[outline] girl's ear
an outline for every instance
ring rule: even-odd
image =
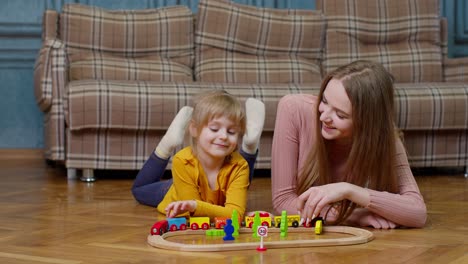
[[[196,126],[193,122],[192,120],[189,125],[189,129],[190,135],[191,137],[196,138],[198,135],[198,131]]]

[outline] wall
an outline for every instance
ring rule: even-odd
[[[41,32],[42,14],[45,9],[51,9],[60,10],[64,4],[72,2],[99,6],[114,9],[133,8],[138,9],[180,4],[187,5],[195,12],[199,0],[0,0],[0,148],[43,148],[42,114],[35,102],[33,86],[33,68],[37,52],[41,45]],[[468,4],[463,0],[446,0],[441,2],[441,13],[449,19],[449,52],[451,56],[468,56],[468,24],[466,20],[468,12]],[[235,0],[235,2],[259,6],[283,8],[315,9],[315,0]]]

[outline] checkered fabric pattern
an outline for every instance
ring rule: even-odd
[[[224,0],[201,0],[195,41],[193,35],[193,15],[177,7],[137,11],[112,11],[75,5],[66,5],[68,26],[63,25],[64,19],[58,20],[59,14],[51,9],[44,13],[43,45],[36,60],[34,75],[36,100],[44,115],[45,153],[47,159],[66,162],[68,168],[115,169],[139,169],[157,144],[179,109],[190,102],[191,96],[207,89],[224,89],[243,100],[253,96],[266,103],[266,117],[256,168],[270,168],[271,147],[278,100],[284,95],[294,93],[319,93],[322,48],[333,44],[324,44],[324,16],[314,11],[261,9],[228,2]],[[438,30],[432,31],[432,17],[435,1],[394,0],[390,1],[372,0],[366,8],[373,19],[356,20],[356,14],[361,14],[367,0],[349,1],[323,0],[317,2],[318,6],[324,5],[336,20],[359,23],[359,29],[353,30],[368,43],[376,39],[380,41],[375,53],[365,53],[367,46],[347,46],[341,53],[343,61],[375,58],[391,70],[397,79],[395,98],[395,118],[397,126],[402,129],[410,163],[415,167],[448,166],[466,166],[468,162],[468,84],[467,80],[468,62],[467,58],[447,59],[447,20],[438,18]],[[132,22],[128,25],[115,17],[146,19],[152,11],[159,26],[157,35],[161,42],[156,43],[154,36],[127,41],[142,32],[140,27],[153,30],[158,27]],[[409,35],[415,40],[427,39],[425,45],[416,44],[410,48],[415,54],[400,56],[396,47],[408,48],[393,41]],[[384,24],[391,23],[386,30],[378,29],[384,35],[377,37],[376,32],[374,14],[377,8]],[[439,42],[439,62],[431,63],[434,58],[432,44],[437,38]],[[402,24],[394,24],[391,18],[396,12]],[[406,11],[391,8],[394,2]],[[75,29],[79,20],[86,29]],[[111,30],[126,33],[106,35]],[[432,79],[426,79],[430,72],[436,73]],[[69,34],[68,30],[74,30],[77,34]],[[411,60],[400,61],[405,56]],[[131,31],[125,28],[131,24]],[[432,69],[438,64],[439,70]]]
[[[383,64],[393,75],[397,82],[438,82],[443,81],[442,70],[442,55],[440,33],[439,0],[322,0],[317,2],[318,7],[324,12],[327,21],[326,42],[324,61],[324,72],[329,72],[341,65],[360,59],[377,61]]]
[[[309,10],[278,9],[260,8],[222,0],[216,1],[200,0],[197,16],[197,24],[195,32],[196,61],[194,71],[196,81],[215,82],[240,83],[300,83],[319,82],[321,78],[320,65],[322,57],[325,23],[323,16],[320,12]]]
[[[66,46],[68,59],[70,63],[70,80],[91,79],[136,80],[161,81],[192,81],[192,67],[194,54],[193,31],[193,15],[187,6],[174,6],[155,9],[133,10],[110,10],[76,4],[69,4],[64,6],[61,16],[60,31],[60,36]]]
[[[213,89],[222,89],[236,96],[244,103],[245,99],[252,97],[262,100],[265,104],[266,115],[264,129],[259,152],[259,157],[256,164],[256,168],[270,168],[271,142],[277,110],[277,101],[286,94],[297,93],[307,93],[318,94],[320,84],[241,84],[192,82],[168,83],[161,82],[90,80],[72,81],[68,86],[68,92],[65,96],[65,114],[68,123],[67,138],[67,166],[81,168],[134,169],[139,169],[162,137],[180,108],[186,105],[190,105],[194,95]]]

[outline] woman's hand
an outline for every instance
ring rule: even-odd
[[[197,206],[197,202],[194,200],[183,200],[185,201],[180,201],[172,202],[165,208],[166,216],[166,217],[171,218],[176,216],[182,213],[189,212],[194,212]]]
[[[346,222],[347,224],[364,227],[370,227],[368,226],[378,229],[393,229],[397,227],[398,225],[393,222],[386,219],[374,213],[373,213],[366,209],[362,208],[356,208]]]
[[[334,183],[310,188],[298,197],[298,204],[297,206],[302,218],[307,223],[314,218],[320,215],[321,211],[328,205],[341,200],[345,199],[348,191],[348,184],[343,182],[338,183]]]

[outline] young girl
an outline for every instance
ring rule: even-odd
[[[410,169],[404,147],[397,135],[394,120],[394,92],[392,77],[381,64],[371,62],[357,61],[348,65],[343,66],[330,73],[323,81],[318,97],[310,95],[286,95],[279,103],[272,149],[272,195],[273,205],[276,211],[286,210],[290,213],[299,213],[306,222],[318,216],[327,216],[326,220],[332,224],[345,224],[387,229],[399,226],[414,227],[423,227],[426,220],[426,207],[415,180]]]
[[[253,174],[253,168],[256,158],[258,144],[263,127],[265,112],[263,103],[253,98],[246,99],[246,107],[247,117],[239,101],[231,95],[223,91],[212,91],[197,98],[193,109],[189,107],[183,107],[172,122],[167,132],[136,177],[132,190],[134,196],[140,203],[156,207],[161,213],[165,213],[167,217],[174,217],[179,215],[208,216],[212,218],[216,216],[231,216],[234,209],[242,216],[245,212],[247,197],[247,189]],[[192,138],[192,145],[181,150],[173,157],[172,170],[172,179],[167,181],[159,181],[163,175],[171,154],[183,141],[187,124]],[[238,141],[243,138],[241,150],[242,155],[237,151]]]

